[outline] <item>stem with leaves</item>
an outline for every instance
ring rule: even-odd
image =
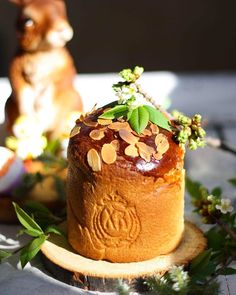
[[[17,250],[13,254],[14,254],[20,251],[20,262],[23,269],[27,263],[33,259],[40,250],[43,243],[47,240],[51,233],[61,235],[65,235],[56,225],[44,224],[44,227],[42,227],[35,221],[33,217],[31,217],[21,208],[15,203],[13,203],[17,217],[23,227],[19,234],[26,234],[32,237],[32,240],[25,246]],[[12,254],[5,251],[0,251],[0,259],[9,257]],[[37,206],[43,211],[51,214],[47,208],[41,205]]]

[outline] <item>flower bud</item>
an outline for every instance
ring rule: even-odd
[[[198,138],[197,137],[196,142],[198,147],[205,147],[206,145],[206,144],[205,140]]]
[[[136,66],[134,69],[133,73],[136,77],[136,79],[138,79],[144,71],[144,68],[142,67]]]
[[[182,115],[180,115],[178,119],[181,125],[187,126],[191,124],[191,119],[186,116]]]
[[[183,129],[185,133],[189,136],[191,136],[191,134],[192,132],[190,127],[184,127],[184,129]]]
[[[130,82],[134,82],[135,80],[135,76],[132,72],[131,69],[125,69],[121,71],[120,74],[120,75],[125,81]]]
[[[206,135],[206,133],[204,129],[200,127],[198,127],[197,131],[197,135],[202,138]]]
[[[201,123],[202,117],[200,114],[195,114],[193,117],[193,121],[196,123]]]
[[[192,150],[196,150],[198,146],[195,140],[191,139],[190,138],[189,145],[189,149]]]
[[[181,130],[178,135],[177,138],[179,142],[185,144],[187,142],[188,138],[188,134],[183,130]]]

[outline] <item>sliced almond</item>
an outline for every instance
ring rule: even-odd
[[[116,139],[112,141],[111,144],[112,146],[113,144],[113,148],[114,147],[116,151],[118,151],[120,146],[119,141]]]
[[[145,135],[136,133],[133,129],[131,132],[133,132],[131,133],[138,137],[143,138],[141,137],[145,137]]]
[[[158,134],[155,139],[155,143],[157,147],[157,151],[161,153],[162,154],[164,154],[169,148],[169,143],[166,137],[162,134]]]
[[[146,129],[144,129],[142,133],[142,135],[147,136],[151,136],[152,134],[152,132],[150,130]]]
[[[106,163],[109,164],[111,164],[115,162],[117,157],[116,151],[113,145],[111,144],[104,144],[101,151],[102,160]]]
[[[145,152],[146,151],[140,150],[139,149],[139,154],[141,158],[143,158],[146,162],[150,162],[151,160],[151,155],[150,154]]]
[[[81,116],[76,120],[76,123],[82,122],[83,121],[85,117],[84,118],[84,114],[79,115]]]
[[[124,152],[125,154],[125,155],[133,157],[135,157],[139,156],[138,149],[134,146],[136,145],[130,145],[126,147]]]
[[[153,124],[152,125],[151,123],[150,128],[153,134],[158,134],[159,133],[159,129],[157,125]]]
[[[98,122],[92,121],[90,119],[86,118],[83,122],[86,126],[92,127],[96,127],[98,124]]]
[[[105,126],[111,124],[112,122],[112,120],[106,119],[101,119],[101,118],[96,121],[101,125]]]
[[[120,131],[119,129],[119,134],[121,138],[125,141],[130,144],[134,144],[133,145],[139,141],[139,138],[134,136],[131,132],[125,129],[121,129]]]
[[[143,142],[138,142],[136,145],[138,148],[139,155],[147,162],[150,162],[151,158],[151,155],[155,152],[154,148],[153,148],[149,146]]]
[[[98,172],[96,171],[101,171],[101,161],[100,157],[98,153],[95,149],[90,149],[87,154],[87,160],[90,167],[91,167],[93,171]]]
[[[95,129],[96,130],[92,130],[89,134],[90,137],[94,140],[101,140],[105,135],[103,130]]]
[[[132,129],[131,128],[128,122],[114,122],[108,126],[108,128],[113,130],[118,131],[122,129],[124,129],[131,132]]]
[[[72,130],[70,134],[70,138],[74,137],[75,136],[80,133],[81,126],[75,126]]]
[[[143,142],[138,142],[136,145],[138,148],[139,149],[146,151],[146,152],[151,154],[155,152],[155,149],[153,147],[149,146]]]
[[[153,154],[153,155],[156,160],[161,160],[163,156],[164,155],[159,152],[156,153]]]

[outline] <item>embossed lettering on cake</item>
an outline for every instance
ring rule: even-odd
[[[137,238],[141,230],[140,221],[134,206],[128,204],[128,202],[118,195],[114,196],[110,194],[100,201],[94,208],[93,225],[95,234],[98,239],[104,246],[113,248],[114,247],[120,247],[129,245],[133,243]]]

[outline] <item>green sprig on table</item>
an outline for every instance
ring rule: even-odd
[[[59,235],[65,235],[55,223],[62,220],[56,217],[45,207],[39,203],[31,202],[28,206],[32,212],[44,213],[48,215],[52,219],[48,218],[48,222],[45,222],[45,219],[43,219],[38,223],[34,220],[34,215],[31,216],[27,213],[15,203],[13,204],[17,217],[19,221],[24,228],[20,230],[18,235],[27,234],[32,238],[28,244],[12,253],[6,251],[0,250],[0,262],[5,259],[18,252],[20,252],[20,260],[22,268],[36,256],[44,242],[48,239],[51,233]],[[51,223],[53,219],[54,224]]]
[[[13,203],[17,217],[21,224],[22,224],[23,228],[20,232],[20,234],[27,234],[33,238],[25,247],[23,247],[20,253],[20,259],[22,268],[24,268],[27,263],[33,259],[40,250],[41,247],[44,242],[49,238],[50,234],[51,233],[59,235],[63,235],[62,231],[55,225],[48,225],[43,228],[35,221],[33,217],[31,217],[21,208],[15,203]],[[45,208],[44,210],[49,210]],[[41,207],[42,209],[42,205],[40,205]]]

